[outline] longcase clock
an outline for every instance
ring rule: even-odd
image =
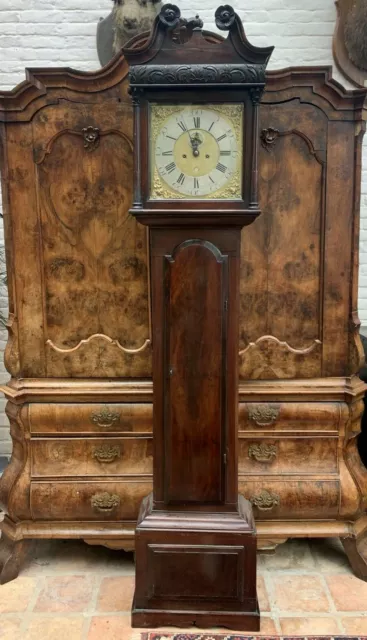
[[[134,626],[181,625],[218,626],[252,630],[259,629],[259,613],[256,592],[256,534],[250,505],[237,491],[237,376],[240,228],[253,222],[260,213],[258,202],[257,160],[258,148],[258,105],[265,83],[265,68],[273,48],[254,48],[246,39],[240,19],[230,6],[220,6],[215,15],[216,26],[229,34],[221,43],[208,36],[199,17],[185,21],[175,5],[165,5],[156,20],[150,37],[144,46],[135,49],[132,43],[123,51],[130,66],[130,80],[134,109],[134,200],[131,213],[150,229],[154,404],[154,470],[153,493],[143,501],[136,533],[136,586],[132,617]]]

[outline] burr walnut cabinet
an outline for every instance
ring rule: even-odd
[[[14,452],[0,482],[0,500],[5,513],[0,552],[2,583],[15,578],[30,539],[51,537],[77,538],[118,549],[133,549],[135,525],[141,500],[152,490],[152,403],[148,233],[129,213],[133,184],[132,107],[128,92],[127,63],[119,55],[97,73],[83,73],[68,69],[28,69],[26,81],[11,92],[0,93],[0,138],[3,204],[9,292],[9,338],[4,359],[11,378],[4,387]],[[359,459],[356,442],[359,431],[365,386],[357,376],[362,358],[357,307],[359,200],[365,90],[347,91],[332,79],[329,68],[298,68],[269,72],[260,108],[259,185],[261,216],[243,232],[241,250],[239,382],[239,491],[253,503],[260,548],[273,548],[290,537],[340,536],[357,575],[367,580],[367,472]]]

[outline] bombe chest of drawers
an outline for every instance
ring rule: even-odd
[[[0,482],[0,501],[5,514],[0,551],[2,583],[16,577],[29,541],[36,538],[77,538],[118,549],[132,549],[139,504],[152,488],[152,404],[148,232],[129,215],[133,183],[132,108],[128,88],[128,66],[121,56],[96,73],[81,73],[66,69],[28,70],[27,80],[11,92],[0,93],[0,142],[3,204],[9,292],[9,336],[5,357],[11,378],[4,387],[14,452]],[[260,108],[259,192],[262,215],[243,233],[241,255],[239,386],[239,489],[253,504],[260,548],[271,548],[291,537],[341,537],[356,574],[367,579],[367,473],[358,456],[357,445],[365,386],[357,376],[363,354],[358,333],[357,300],[359,204],[365,90],[346,91],[332,79],[329,68],[299,68],[269,72]]]

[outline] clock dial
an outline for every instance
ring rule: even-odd
[[[172,108],[169,116],[159,121],[156,138],[153,144],[151,161],[154,166],[154,174],[158,175],[158,179],[171,193],[168,197],[185,197],[189,199],[196,198],[221,197],[221,193],[236,177],[237,191],[223,197],[241,198],[239,171],[240,160],[242,153],[242,105],[224,105],[222,111],[228,110],[228,106],[238,115],[235,122],[221,111],[220,105],[208,107],[191,105]],[[157,118],[160,109],[168,109],[159,105],[155,105]],[[153,197],[162,197],[153,192]]]

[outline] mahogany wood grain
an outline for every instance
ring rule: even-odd
[[[179,245],[172,256],[166,259],[167,314],[165,319],[167,360],[165,366],[167,384],[165,448],[166,452],[165,463],[166,483],[165,500],[169,503],[183,502],[187,503],[222,502],[225,496],[223,470],[223,457],[225,449],[225,388],[223,384],[225,373],[225,355],[222,350],[226,340],[225,303],[228,297],[226,266],[226,259],[211,243],[192,240]]]
[[[202,32],[202,23],[195,18],[186,40],[178,48],[175,34],[167,25],[176,13],[178,31],[192,23],[180,20],[180,10],[172,5],[165,5],[157,17],[149,41],[139,48],[126,48],[124,52],[130,65],[131,90],[134,107],[134,201],[130,213],[151,230],[151,270],[154,412],[153,492],[141,505],[137,528],[135,592],[132,611],[132,626],[152,626],[190,624],[259,629],[259,613],[256,592],[256,535],[250,503],[237,495],[238,336],[240,231],[258,216],[258,103],[265,84],[265,67],[273,49],[254,48],[247,40],[239,18],[232,8],[219,7],[215,15],[218,27],[230,31],[226,39],[214,45],[208,42]],[[242,146],[241,193],[207,200],[163,196],[158,201],[151,197],[149,181],[154,169],[151,153],[150,107],[152,103],[211,104],[211,100],[225,104],[240,103],[244,114],[244,133],[237,145]],[[215,87],[209,73],[219,74],[224,64],[226,73],[222,86]],[[232,14],[231,22],[221,24],[220,15],[227,16],[227,10]],[[177,65],[189,72],[189,83],[186,74],[176,73]]]

